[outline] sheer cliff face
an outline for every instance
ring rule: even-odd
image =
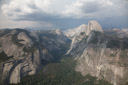
[[[68,43],[69,43],[67,38],[62,34],[61,35],[60,31],[46,31],[48,32],[41,31],[43,32],[34,31],[30,32],[25,30],[20,29],[17,29],[13,30],[0,30],[0,53],[3,52],[9,57],[9,59],[0,63],[3,65],[1,71],[2,69],[2,73],[0,76],[3,79],[1,80],[7,82],[4,84],[11,83],[15,83],[15,84],[20,82],[21,78],[26,75],[32,75],[36,73],[42,66],[48,62],[55,60],[59,54],[60,53],[56,53],[58,55],[54,55],[53,56],[54,51],[57,51],[62,53],[63,55],[64,53],[64,51],[62,51],[67,49],[68,48],[64,45]],[[63,47],[63,48],[61,47],[62,45]]]
[[[75,70],[79,72],[84,76],[85,76],[88,74],[92,75],[90,76],[95,76],[100,79],[104,79],[111,83],[111,84],[116,85],[127,85],[128,79],[128,59],[128,37],[120,37],[120,36],[119,32],[118,35],[114,30],[115,34],[105,31],[104,33],[101,29],[100,27],[99,29],[97,28],[102,26],[99,26],[91,24],[93,26],[89,26],[90,29],[95,28],[96,28],[91,31],[88,36],[83,34],[83,35],[76,36],[79,38],[77,39],[76,40],[72,40],[72,44],[74,42],[78,42],[70,45],[73,46],[69,49],[68,54],[73,56],[75,59],[77,63],[76,69]],[[80,38],[82,39],[78,40]],[[86,35],[86,30],[85,33]]]
[[[74,29],[70,29],[64,32],[66,36],[72,40],[70,48],[67,53],[68,54],[73,50],[71,49],[75,48],[76,44],[80,42],[82,40],[84,40],[82,39],[86,36],[90,36],[88,35],[92,32],[90,31],[98,31],[102,33],[103,33],[103,32],[102,28],[98,22],[94,21],[89,21],[87,27],[86,25],[82,25]]]
[[[128,66],[127,60],[128,60],[126,57],[125,60],[122,58],[122,54],[123,56],[125,52],[128,52],[128,50],[123,51],[119,50],[114,50],[107,48],[101,48],[97,47],[93,46],[95,47],[89,47],[85,49],[87,50],[84,50],[84,51],[80,56],[76,58],[77,62],[76,71],[81,72],[82,75],[85,76],[88,74],[93,75],[91,76],[95,76],[100,79],[104,79],[113,84],[114,85],[125,85],[128,80],[126,79],[128,79],[127,74],[128,76],[128,69],[127,64]],[[127,55],[126,53],[124,57],[128,56],[128,54]]]

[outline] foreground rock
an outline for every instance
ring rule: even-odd
[[[30,32],[26,30],[19,29],[16,29],[12,30],[1,30],[0,33],[0,53],[4,53],[8,59],[1,61],[1,65],[2,69],[0,69],[2,72],[0,76],[2,78],[1,80],[3,84],[13,83],[15,84],[19,83],[22,77],[28,75],[32,75],[36,73],[41,68],[46,64],[49,62],[54,61],[57,59],[61,58],[57,56],[61,55],[58,53],[64,54],[67,48],[66,45],[68,46],[68,38],[63,35],[60,31],[32,31]],[[57,51],[56,55],[54,55],[54,51]],[[0,54],[1,59],[4,56]],[[63,49],[62,47],[63,45]],[[5,56],[4,57],[5,59]]]

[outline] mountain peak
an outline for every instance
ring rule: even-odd
[[[80,33],[85,31],[87,27],[87,25],[83,24],[73,29],[69,29],[64,32],[64,33],[69,39],[73,39],[74,36],[78,36]]]
[[[62,35],[62,31],[60,29],[56,29],[55,31],[57,35]]]
[[[101,25],[96,21],[89,21],[88,24],[88,30],[91,31],[96,31],[103,32]],[[85,34],[87,35],[91,32],[87,33]]]
[[[65,35],[71,39],[73,39],[73,37],[80,35],[81,32],[85,32],[87,36],[88,35],[89,35],[91,31],[96,31],[103,32],[101,25],[96,21],[89,21],[88,24],[89,25],[83,24],[73,29],[69,29],[64,32]]]
[[[98,22],[96,21],[90,21],[89,20],[88,25],[82,24],[84,25],[81,25],[76,28],[67,30],[66,32],[65,30],[65,34],[70,40],[71,38],[72,42],[70,46],[70,48],[67,52],[66,54],[69,54],[73,48],[74,48],[76,44],[82,40],[83,40],[84,37],[87,36],[93,31],[103,32],[102,28]]]

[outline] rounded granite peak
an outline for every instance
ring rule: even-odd
[[[96,31],[103,32],[101,25],[96,21],[89,21],[88,24],[89,25],[83,24],[73,29],[69,29],[64,32],[64,33],[68,38],[72,40],[74,38],[72,37],[79,36],[81,32],[85,32],[87,36],[88,35],[89,35],[91,31]]]
[[[60,29],[56,29],[55,31],[57,35],[62,35],[63,33]]]
[[[96,21],[89,21],[88,24],[88,30],[95,31],[103,32],[101,25]]]

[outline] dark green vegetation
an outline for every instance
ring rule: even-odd
[[[29,48],[25,47],[23,49],[24,52],[29,52],[33,53],[37,48],[33,46],[31,47],[27,47]]]
[[[120,55],[120,61],[118,62],[120,66],[124,67],[128,66],[128,56],[127,52],[128,50],[123,50]]]
[[[88,75],[84,77],[85,81],[84,80],[83,84],[80,85],[113,85],[104,80],[97,80],[97,78],[95,77],[93,77],[89,75]]]
[[[113,38],[110,40],[109,41],[107,44],[107,48],[119,48],[123,50],[126,49],[128,49],[128,38]]]
[[[0,63],[5,61],[9,59],[11,57],[9,57],[2,51],[0,54]]]
[[[92,31],[91,33],[92,37],[91,35],[91,41],[90,39],[89,44],[101,44],[105,42],[105,38],[103,37],[105,37],[103,33],[96,31]]]
[[[49,52],[50,52],[53,57],[57,59],[61,57],[57,57],[60,56],[61,56],[65,54],[67,50],[70,46],[69,46],[71,41],[69,40],[64,42],[60,42],[60,41],[64,41],[63,38],[64,37],[59,36],[55,33],[53,31],[53,33],[50,31],[41,31],[38,33],[39,37],[39,42],[43,42],[41,43],[41,47],[47,48]]]
[[[82,32],[79,34],[83,36],[85,33],[86,32]]]
[[[104,39],[108,40],[107,41],[107,43],[106,47],[109,48],[115,48],[118,49],[116,48],[120,49],[125,50],[123,49],[128,49],[128,37],[120,37],[120,35],[115,32],[104,32]]]
[[[93,76],[88,75],[84,77],[79,73],[75,71],[75,63],[76,65],[75,61],[72,60],[72,58],[64,58],[60,61],[62,62],[55,63],[51,63],[45,66],[40,72],[35,75],[31,76],[27,76],[23,78],[22,79],[20,84],[16,84],[19,85],[112,85],[110,84],[106,81],[102,80],[97,80],[97,78],[95,77],[91,77]]]
[[[107,33],[109,32],[105,33],[102,33],[95,31],[92,32],[91,41],[90,39],[89,44],[106,44],[106,48],[119,49],[123,49],[121,50],[128,49],[128,38],[126,37],[122,37],[122,38],[115,34]]]

